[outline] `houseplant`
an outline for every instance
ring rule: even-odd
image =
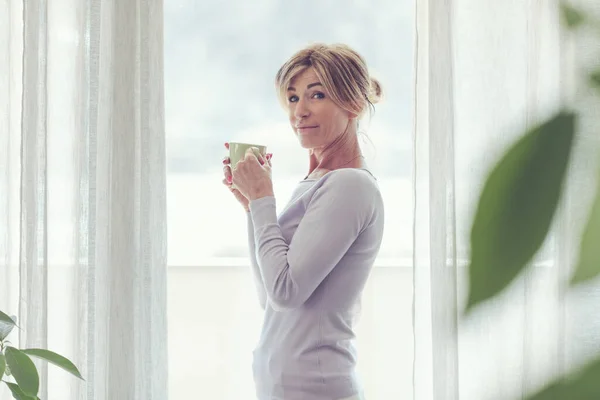
[[[565,106],[554,115],[523,134],[508,150],[493,168],[486,181],[479,199],[471,232],[471,253],[469,269],[469,295],[464,315],[471,312],[474,308],[498,295],[521,274],[545,241],[556,213],[564,187],[568,168],[572,160],[572,150],[577,134],[578,112]],[[600,356],[584,366],[562,377],[528,398],[528,400],[577,400],[600,399]],[[598,187],[581,242],[577,266],[568,284],[572,287],[591,280],[600,277],[600,174],[598,174]],[[576,30],[585,25],[600,30],[600,21],[595,21],[593,17],[563,3],[561,7],[562,19],[569,29]],[[600,91],[600,64],[585,77],[590,86]]]
[[[68,359],[54,352],[43,349],[18,349],[12,346],[7,339],[13,328],[18,327],[16,321],[16,317],[11,317],[0,311],[0,380],[6,384],[15,399],[20,400],[34,400],[39,399],[38,395],[39,387],[39,375],[36,367],[30,357],[35,357],[47,361],[59,367],[72,374],[78,378],[83,380],[83,378],[75,365]]]

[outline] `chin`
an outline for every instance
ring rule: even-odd
[[[298,135],[298,140],[302,148],[309,149],[313,148],[314,146],[311,140],[306,137],[304,137],[300,135]]]
[[[297,138],[302,148],[308,149],[312,149],[322,147],[326,145],[326,144],[321,136],[315,133],[306,134],[302,134],[296,133]]]
[[[307,142],[301,140],[300,142],[300,146],[305,149],[310,149],[314,147],[309,143],[305,143]]]

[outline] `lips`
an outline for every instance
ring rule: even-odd
[[[310,130],[313,129],[317,128],[319,126],[297,126],[296,128],[298,131],[305,132]]]

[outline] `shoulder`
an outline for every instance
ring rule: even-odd
[[[321,187],[331,190],[346,192],[352,192],[356,195],[361,193],[366,195],[379,193],[379,188],[375,179],[371,173],[365,170],[348,168],[331,171],[323,177]]]
[[[371,173],[365,170],[348,168],[331,171],[322,178],[319,187],[315,193],[330,199],[335,199],[338,206],[342,204],[369,210],[379,209],[383,207],[382,198],[379,187],[376,180]]]

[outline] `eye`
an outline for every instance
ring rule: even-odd
[[[292,102],[296,102],[298,101],[298,97],[295,95],[293,95],[287,99],[289,100],[287,101]]]
[[[325,98],[325,95],[324,94],[320,92],[317,92],[311,97],[321,99]]]

